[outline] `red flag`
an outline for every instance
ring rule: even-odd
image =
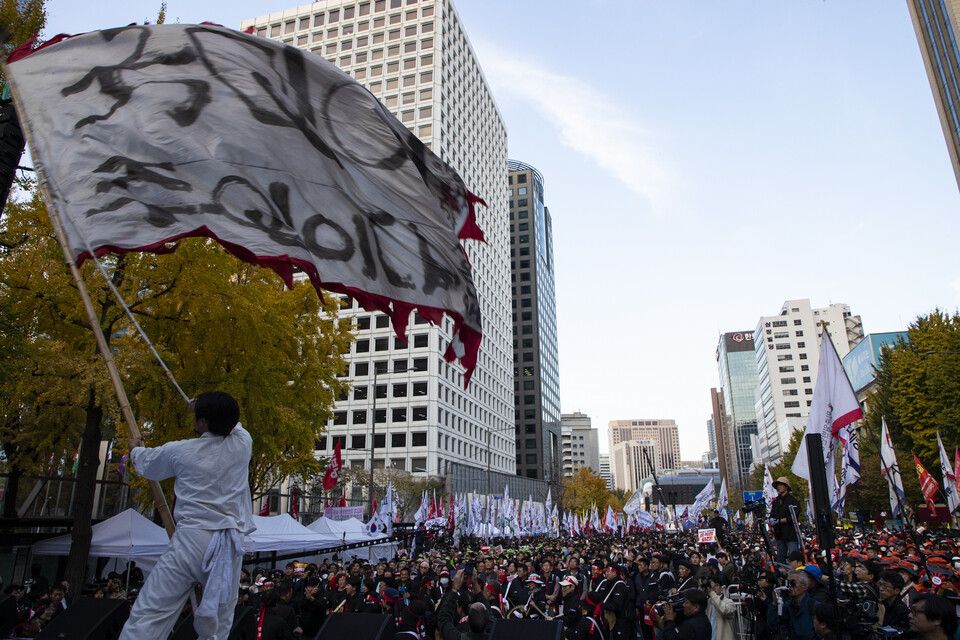
[[[372,514],[377,513],[377,502],[375,492],[375,490],[373,494],[371,516],[372,518]]]
[[[437,505],[436,501],[435,490],[434,491],[430,503],[427,516],[427,520],[434,519],[437,515]]]
[[[341,493],[338,505],[338,507],[346,507],[347,503],[345,498],[345,494]]]
[[[453,494],[450,494],[449,502],[449,506],[447,514],[448,524],[448,528],[451,532],[454,528],[455,523],[454,520],[454,511],[455,513],[454,504],[454,498]]]
[[[264,517],[270,516],[270,509],[269,498],[267,498],[263,501],[261,509],[258,515]]]
[[[337,439],[333,455],[328,465],[322,484],[324,490],[329,490],[333,488],[337,485],[340,472],[342,468],[342,461],[340,444],[340,440]]]
[[[298,520],[299,511],[298,510],[298,500],[296,486],[292,490],[290,506],[290,514],[293,519]]]
[[[927,506],[934,515],[936,514],[935,503],[935,499],[936,493],[939,489],[939,485],[929,472],[923,466],[914,452],[913,457],[918,474],[922,492]]]

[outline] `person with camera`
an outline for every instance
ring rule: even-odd
[[[777,562],[784,563],[788,553],[798,549],[798,544],[796,528],[793,523],[794,514],[800,513],[800,504],[793,495],[788,478],[781,476],[772,484],[778,494],[771,506],[768,522],[773,527],[773,531],[777,554]],[[794,507],[795,511],[791,512],[790,507]]]
[[[683,619],[678,622],[678,613],[668,600],[663,606],[664,631],[664,640],[702,640],[712,637],[712,626],[706,614],[707,596],[700,589],[687,589],[682,592],[683,600],[682,609]]]
[[[801,570],[795,570],[788,573],[786,591],[781,587],[774,590],[775,602],[771,603],[767,610],[767,626],[773,632],[780,631],[782,637],[792,640],[814,640],[815,634],[813,627],[813,612],[814,602],[808,594],[808,586],[809,574]]]
[[[714,631],[713,640],[732,640],[736,637],[732,622],[737,612],[735,603],[729,598],[724,597],[722,584],[711,580],[707,590],[708,599],[707,608],[707,614]]]
[[[604,567],[603,580],[598,583],[595,589],[602,601],[602,608],[604,612],[616,617],[611,630],[613,639],[627,638],[629,633],[634,630],[633,615],[633,603],[630,597],[630,590],[627,584],[621,577],[622,569],[617,565],[611,562]]]

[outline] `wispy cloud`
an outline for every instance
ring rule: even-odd
[[[495,96],[501,99],[510,98],[525,102],[542,117],[556,126],[563,144],[592,160],[632,191],[649,201],[654,211],[659,211],[676,181],[653,145],[654,135],[642,125],[626,106],[618,103],[616,97],[579,78],[555,73],[527,55],[516,55],[490,43],[477,43],[476,49],[487,79],[492,83]]]

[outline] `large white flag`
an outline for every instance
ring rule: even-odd
[[[881,462],[881,474],[887,480],[891,509],[894,519],[900,516],[901,508],[905,503],[905,496],[901,477],[895,453],[884,418],[882,419],[880,458]]]
[[[698,519],[702,510],[708,508],[711,500],[715,497],[715,490],[713,480],[709,479],[707,484],[696,497],[693,505],[692,512],[693,518]]]
[[[727,506],[728,502],[728,497],[726,483],[725,478],[722,478],[721,488],[717,498],[716,507],[717,511],[723,513]]]
[[[351,295],[367,309],[378,309],[389,315],[402,338],[411,310],[438,324],[446,312],[455,322],[447,359],[461,358],[467,383],[476,361],[481,335],[481,309],[460,239],[484,239],[475,221],[473,196],[453,169],[435,155],[362,86],[323,57],[277,42],[213,25],[169,24],[125,27],[75,36],[11,62],[8,67],[17,109],[28,130],[35,167],[47,183],[51,207],[61,215],[70,247],[80,262],[92,252],[164,251],[172,241],[189,236],[212,237],[241,259],[272,268],[291,285],[295,266],[303,270],[318,289]]]
[[[960,499],[958,499],[956,478],[954,474],[954,469],[946,452],[938,430],[937,438],[943,475],[943,486],[949,510],[952,515],[960,506]]]
[[[821,434],[829,488],[832,493],[835,478],[833,472],[835,441],[841,442],[851,463],[855,458],[857,478],[859,475],[859,459],[855,429],[844,429],[864,416],[828,333],[825,329],[821,337],[817,378],[808,418],[805,434]],[[810,480],[806,448],[802,446],[798,452],[792,465],[792,472],[799,477]]]
[[[641,491],[637,490],[632,493],[630,497],[624,505],[623,511],[628,514],[633,514],[642,507]]]

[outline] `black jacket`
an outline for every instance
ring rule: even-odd
[[[664,629],[664,640],[701,640],[712,637],[712,627],[708,617],[703,611],[691,617],[687,618],[675,625],[673,621],[666,621]]]
[[[773,529],[775,539],[785,542],[797,542],[796,529],[793,524],[791,511],[789,507],[794,505],[798,519],[802,513],[801,508],[799,503],[792,493],[788,492],[783,496],[778,496],[773,501],[770,512],[770,518],[778,520]],[[779,521],[786,518],[786,522]]]
[[[437,612],[438,625],[442,640],[485,640],[489,634],[486,631],[476,632],[461,632],[456,628],[457,602],[458,597],[456,591],[450,590],[443,596]]]

